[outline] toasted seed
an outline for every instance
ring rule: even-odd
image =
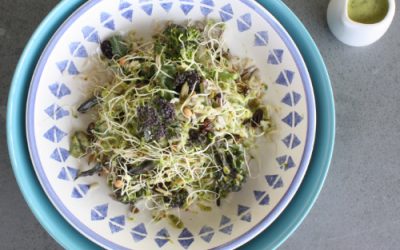
[[[114,187],[118,189],[123,187],[124,183],[122,180],[118,179],[114,182]]]
[[[183,113],[186,118],[190,118],[193,114],[190,108],[186,107],[183,109]]]

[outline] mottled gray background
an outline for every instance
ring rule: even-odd
[[[303,22],[315,40],[324,58],[329,71],[336,100],[337,122],[337,136],[334,156],[329,175],[320,196],[311,212],[295,233],[280,248],[282,249],[400,249],[400,76],[400,19],[397,15],[388,33],[377,43],[365,48],[351,48],[340,43],[332,36],[327,27],[325,16],[328,0],[284,0]],[[0,117],[0,249],[60,249],[59,245],[46,233],[33,216],[23,199],[14,179],[7,152],[5,134],[5,114],[7,97],[13,72],[24,46],[34,30],[47,13],[57,4],[58,0],[0,0],[1,5],[0,12]]]

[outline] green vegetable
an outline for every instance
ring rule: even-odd
[[[123,203],[132,205],[140,201],[145,201],[155,209],[154,221],[166,217],[165,211],[174,208],[189,209],[194,203],[203,211],[211,211],[211,202],[216,201],[217,205],[230,193],[240,190],[248,175],[248,163],[245,159],[252,159],[248,153],[256,138],[270,131],[272,126],[266,107],[261,102],[265,84],[255,77],[257,67],[251,66],[244,69],[242,60],[233,60],[222,40],[224,28],[223,24],[210,21],[202,25],[183,26],[172,24],[154,36],[152,41],[145,41],[130,35],[126,37],[114,36],[101,44],[104,60],[112,79],[100,86],[96,86],[91,93],[97,99],[87,102],[82,109],[89,112],[93,119],[88,130],[89,135],[78,131],[71,138],[70,152],[75,158],[89,154],[96,167],[80,173],[80,177],[88,176],[101,171],[107,173],[107,181],[115,199]],[[167,215],[174,227],[183,228],[183,222],[175,215]],[[96,109],[88,108],[95,102]]]
[[[113,55],[118,59],[124,56],[128,53],[128,48],[125,43],[122,37],[118,35],[114,36],[113,36],[108,39],[109,40],[111,44],[112,50]]]
[[[168,217],[169,221],[170,219],[170,224],[176,228],[178,229],[182,229],[184,226],[183,222],[180,219],[180,218],[175,215],[171,214],[169,214]]]
[[[77,158],[81,157],[87,153],[87,149],[89,148],[91,143],[90,142],[89,136],[85,133],[81,131],[76,131],[71,138],[70,143],[70,153],[72,156]]]

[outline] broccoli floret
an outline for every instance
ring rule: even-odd
[[[174,60],[181,58],[181,54],[185,48],[185,52],[189,55],[198,48],[198,41],[200,37],[200,31],[194,27],[190,27],[186,28],[180,25],[175,24],[171,24],[164,30],[162,34],[157,41],[155,48],[156,54],[160,54],[162,50],[167,58],[176,59]]]
[[[175,120],[175,112],[173,104],[164,99],[160,97],[156,97],[152,102],[145,105],[137,108],[138,131],[146,141],[157,140],[166,137],[168,128]]]
[[[200,84],[202,79],[201,78],[197,71],[193,70],[189,71],[187,71],[177,74],[177,75],[175,79],[175,92],[180,93],[184,84],[187,83],[189,88],[189,92],[195,91],[196,93],[200,93]]]

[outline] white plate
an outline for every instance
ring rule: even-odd
[[[253,1],[247,0],[180,0],[150,0],[130,1],[90,0],[76,11],[57,31],[42,54],[33,77],[28,97],[26,117],[29,149],[36,173],[48,197],[67,221],[83,234],[101,246],[110,249],[232,249],[248,241],[272,223],[288,204],[298,188],[307,168],[312,151],[315,132],[315,105],[311,81],[302,57],[289,35],[269,12]],[[252,58],[260,69],[261,77],[269,86],[266,96],[267,103],[274,107],[272,116],[278,131],[265,142],[260,142],[256,161],[253,162],[253,178],[249,179],[240,192],[231,194],[219,207],[214,207],[212,212],[180,212],[185,228],[177,229],[165,221],[152,224],[150,213],[144,209],[131,221],[127,219],[127,206],[112,200],[109,196],[110,190],[100,177],[83,178],[73,181],[78,169],[87,168],[86,163],[69,156],[69,136],[72,131],[85,127],[86,123],[73,117],[73,107],[82,102],[87,84],[79,75],[87,65],[88,57],[97,53],[100,41],[116,32],[124,32],[134,29],[140,35],[149,36],[156,24],[169,20],[180,22],[187,20],[201,20],[206,17],[226,22],[225,40],[233,54]],[[99,184],[94,188],[95,181]]]

